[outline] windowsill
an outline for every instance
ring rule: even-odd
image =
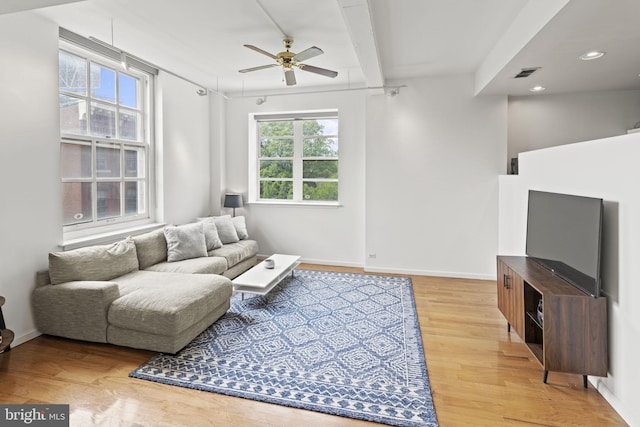
[[[271,206],[284,207],[295,207],[328,208],[339,208],[344,207],[341,203],[337,202],[301,202],[266,200],[262,200],[258,201],[254,201],[245,203],[245,205]]]
[[[70,239],[65,239],[59,246],[65,251],[82,247],[101,244],[107,244],[127,237],[128,236],[140,234],[162,227],[165,224],[157,223],[150,223],[143,225],[116,230]]]

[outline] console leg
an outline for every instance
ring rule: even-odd
[[[549,371],[547,370],[544,371],[543,379],[543,383],[547,384],[548,375]]]
[[[507,329],[510,334],[511,328],[511,326],[509,322],[508,325]]]
[[[587,375],[583,375],[583,385],[586,390],[588,387],[588,382]]]

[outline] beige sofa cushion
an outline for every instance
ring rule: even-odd
[[[160,229],[132,237],[137,249],[137,254],[140,269],[145,269],[150,266],[167,260],[167,245],[163,229]]]
[[[186,273],[195,274],[222,274],[227,268],[227,263],[225,258],[219,257],[201,257],[172,262],[162,262],[151,266],[145,269],[149,271],[162,272]]]
[[[74,281],[108,281],[117,277],[139,269],[139,264],[135,244],[131,238],[108,245],[93,246],[64,252],[54,252],[49,254],[49,276],[53,285]]]
[[[235,243],[226,244],[222,247],[208,252],[209,257],[222,257],[226,259],[228,269],[234,266],[245,259],[250,258],[256,255],[258,250],[258,245],[256,241],[252,240],[242,240]]]
[[[230,279],[217,275],[188,275],[180,273],[162,273],[147,271],[139,271],[119,278],[119,283],[125,294],[113,302],[108,311],[109,324],[122,328],[155,334],[172,336],[180,333],[203,318],[218,305],[227,303],[232,293],[232,285]]]

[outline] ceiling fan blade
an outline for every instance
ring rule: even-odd
[[[240,73],[246,73],[248,72],[260,70],[275,67],[280,65],[278,64],[268,64],[270,65],[265,65],[239,70]]]
[[[255,46],[246,44],[244,46],[255,51],[267,56],[271,58],[276,60],[278,59],[277,56],[270,53]]]
[[[285,79],[287,86],[291,86],[296,84],[296,80],[295,76],[294,71],[292,68],[288,68],[284,70]]]
[[[304,64],[298,64],[298,67],[303,70],[318,74],[332,78],[334,78],[339,74],[335,71],[334,71],[322,68]]]
[[[295,55],[293,59],[299,62],[301,62],[314,57],[320,55],[324,53],[323,50],[315,46],[313,46]]]

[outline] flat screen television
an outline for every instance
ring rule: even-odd
[[[603,199],[530,190],[529,189],[526,244],[526,254],[544,267],[593,297],[600,297],[601,287],[600,269],[603,211]]]

